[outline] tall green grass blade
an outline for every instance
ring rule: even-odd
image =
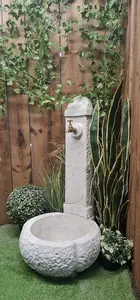
[[[108,206],[112,196],[111,193],[112,186],[114,182],[114,179],[116,175],[119,171],[119,169],[121,165],[121,162],[122,150],[118,155],[111,170],[107,179],[106,188],[107,193],[108,197],[107,200],[109,201],[106,201],[106,205]]]
[[[122,197],[123,182],[124,178],[123,180],[123,174],[118,180],[114,188],[114,192],[113,190],[111,205],[112,203],[112,213],[111,228],[116,229],[118,228],[115,228],[117,223],[117,218],[120,205],[121,195]]]
[[[126,168],[126,164],[128,159],[129,153],[129,148],[130,132],[130,118],[129,113],[130,109],[129,105],[129,101],[127,100],[124,105],[123,113],[122,124],[121,137],[121,141],[120,143],[123,150],[122,157],[122,167],[125,168]]]
[[[92,158],[94,166],[95,168],[98,164],[100,159],[100,152],[99,135],[99,105],[97,102],[97,106],[96,104],[93,114],[90,130],[90,138],[91,150]]]
[[[122,103],[120,101],[122,89],[122,85],[123,83],[121,82],[118,87],[116,91],[112,100],[108,115],[107,121],[106,134],[106,150],[107,162],[109,165],[110,153],[111,138],[115,128],[116,128],[115,124],[116,124],[115,120],[117,116],[116,111],[117,111],[118,103]]]
[[[105,206],[105,208],[103,210],[103,222],[104,226],[110,228],[111,224],[111,213],[109,207]]]
[[[107,116],[105,115],[102,126],[102,133],[101,138],[102,142],[103,154],[103,160],[105,168],[107,168],[108,162],[107,147],[107,139],[106,141],[107,136],[106,131],[107,133]]]

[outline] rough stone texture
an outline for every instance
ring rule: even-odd
[[[45,276],[46,275],[56,277],[65,277],[72,276],[79,272],[83,271],[94,263],[98,256],[100,251],[100,229],[94,221],[90,220],[86,220],[77,216],[63,214],[61,213],[52,213],[50,214],[45,214],[31,219],[24,224],[20,237],[20,247],[21,253],[26,263],[33,269],[39,273]]]
[[[68,120],[72,119],[72,124],[75,129],[77,125],[82,128],[82,133],[78,138],[74,138],[74,133],[66,133],[66,180],[64,212],[70,214],[78,215],[87,219],[93,218],[93,211],[91,195],[91,174],[90,163],[91,159],[90,142],[90,130],[91,118],[93,110],[91,102],[87,98],[80,96],[75,98],[73,103],[69,104],[65,112],[66,122],[66,132],[68,128]]]
[[[71,117],[76,116],[74,117],[81,116],[91,116],[93,112],[93,107],[90,100],[86,97],[84,97],[81,95],[77,96],[73,99],[73,102],[68,105],[66,110],[65,111],[65,117]]]

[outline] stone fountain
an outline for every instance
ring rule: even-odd
[[[93,111],[91,102],[87,98],[80,96],[74,98],[73,102],[69,104],[65,112],[66,124],[66,159],[65,194],[64,213],[51,213],[45,214],[32,218],[24,224],[20,237],[20,250],[24,260],[33,269],[44,276],[61,277],[67,277],[72,276],[86,269],[92,265],[98,257],[100,250],[100,230],[98,226],[93,220],[93,209],[91,195],[91,178],[90,161],[91,157],[90,148],[90,126],[92,114]]]

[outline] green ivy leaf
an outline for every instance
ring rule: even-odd
[[[72,84],[71,80],[67,80],[67,82],[66,82],[68,86],[71,86]]]
[[[20,89],[16,88],[15,87],[14,91],[17,95],[20,94]]]
[[[80,12],[81,10],[81,8],[78,4],[77,9],[77,11]]]
[[[7,82],[7,86],[12,86],[13,85],[13,81],[12,80]]]
[[[38,61],[39,59],[39,55],[38,57],[37,55],[33,57],[33,59]]]
[[[53,67],[52,64],[47,64],[47,68],[50,69],[54,68]]]

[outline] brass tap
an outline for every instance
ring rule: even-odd
[[[76,127],[75,129],[72,125],[73,120],[68,120],[69,125],[68,128],[67,133],[75,133],[76,135],[77,132]]]

